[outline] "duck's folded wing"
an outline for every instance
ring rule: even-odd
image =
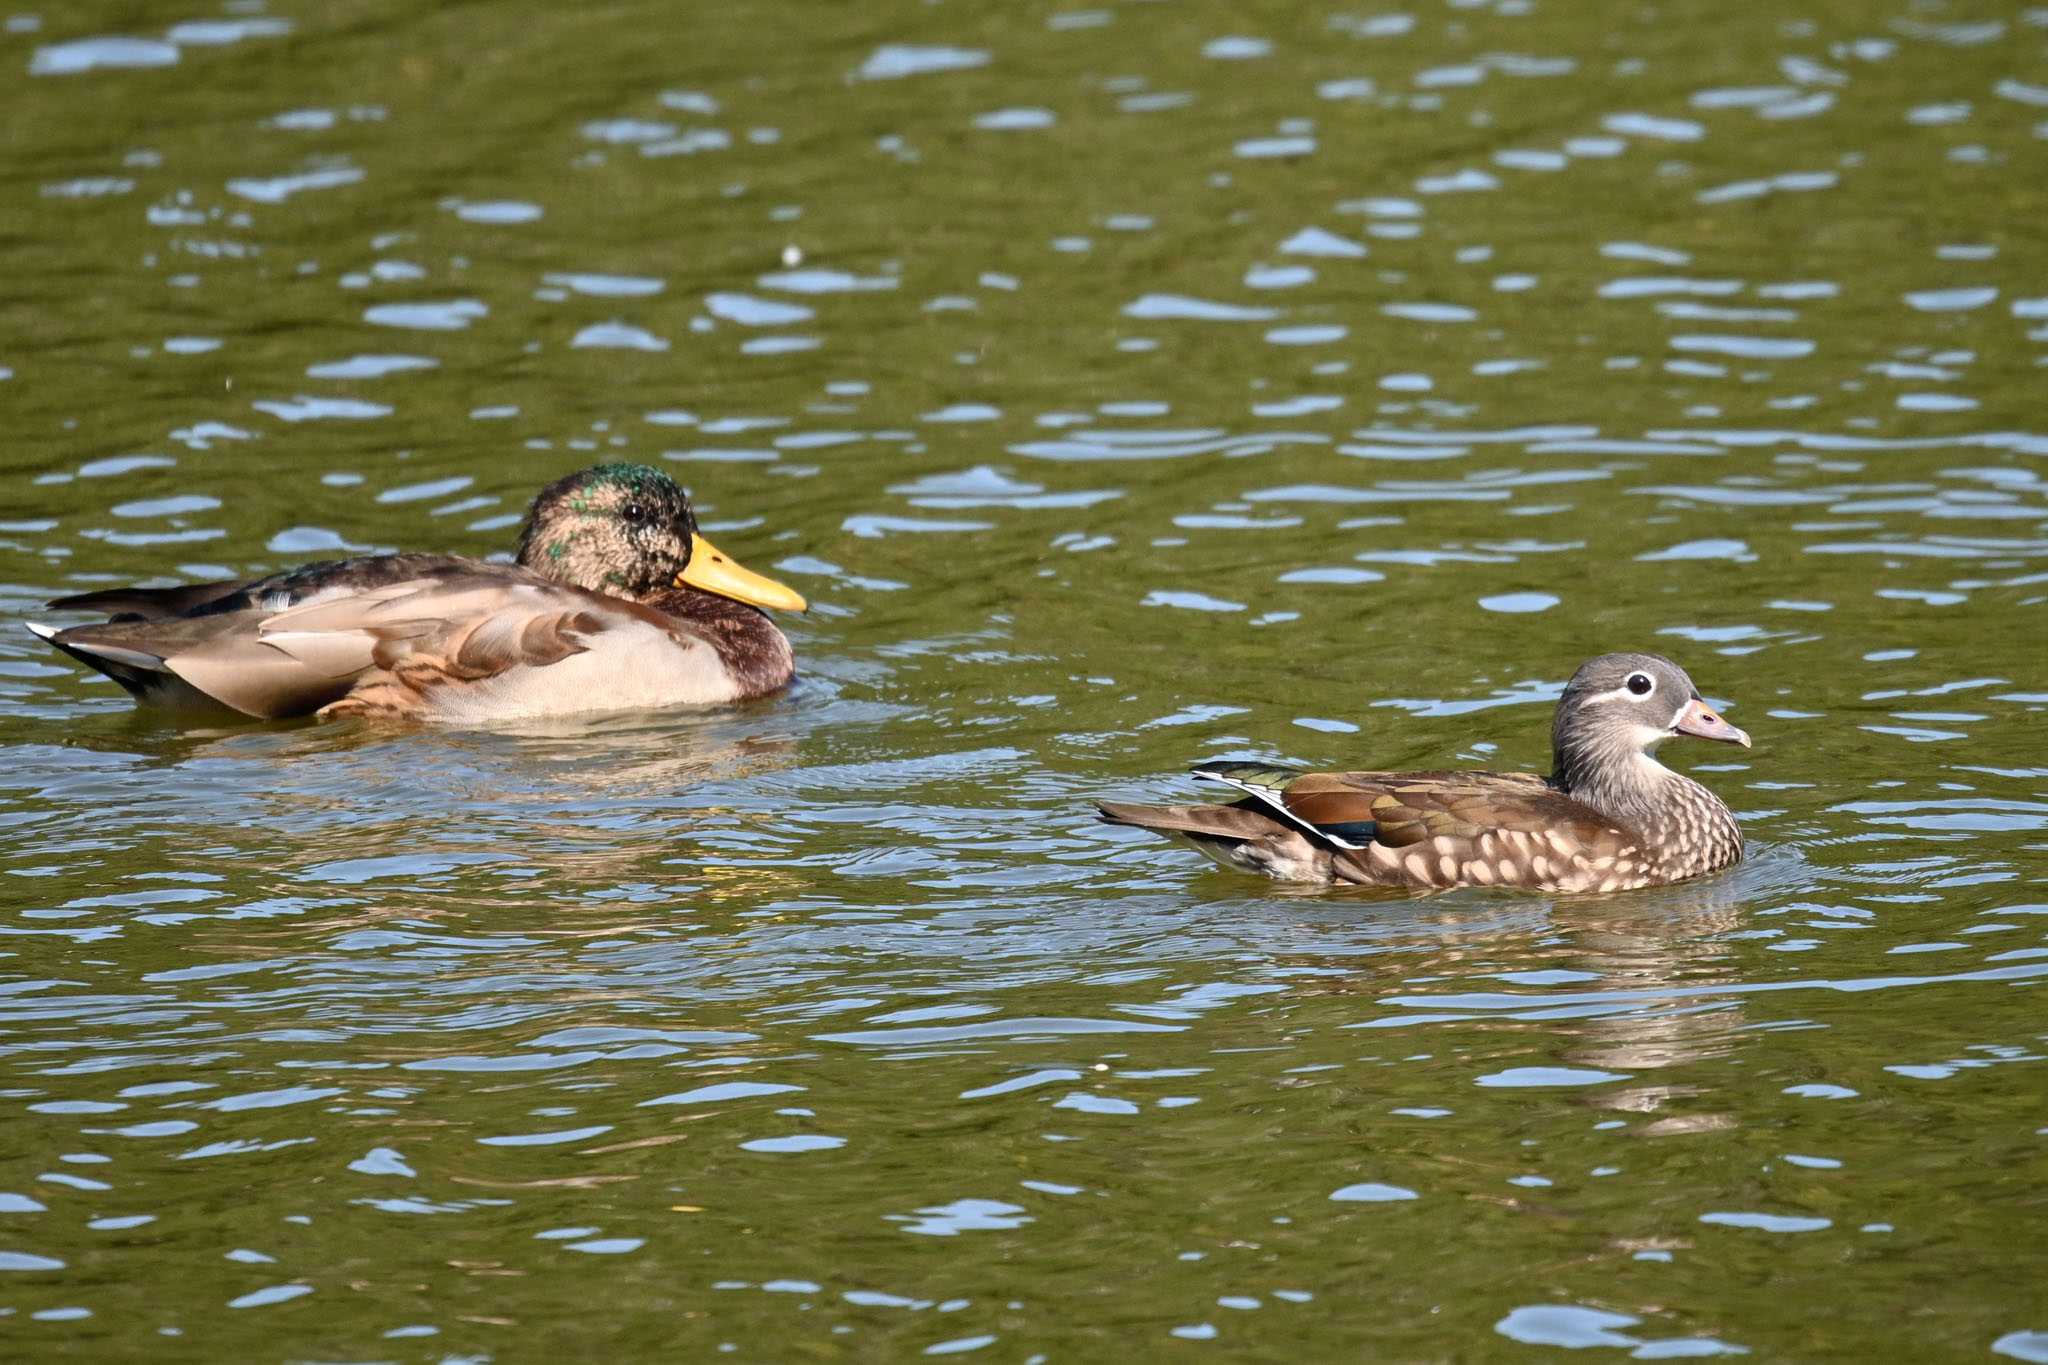
[[[370,592],[314,602],[269,616],[256,633],[262,645],[292,658],[309,671],[329,676],[377,670],[404,675],[416,686],[428,686],[435,680],[470,682],[526,668],[542,668],[582,652],[609,631],[667,627],[660,617],[630,602],[554,583],[465,578],[397,583]]]
[[[1361,849],[1372,844],[1400,850],[1441,841],[1469,847],[1516,839],[1561,839],[1583,847],[1603,846],[1621,835],[1612,825],[1535,774],[1445,771],[1288,773],[1284,770],[1252,770],[1229,765],[1230,771],[1213,774],[1258,797],[1278,813],[1342,848]]]
[[[644,625],[645,610],[634,604],[560,585],[490,574],[462,573],[397,581],[350,593],[328,584],[302,605],[270,613],[259,608],[72,629],[57,641],[169,673],[212,700],[253,717],[272,718],[307,714],[342,700],[370,674],[400,676],[415,695],[441,681],[471,681],[522,668],[544,667],[580,651],[608,630]]]
[[[271,638],[273,626],[294,612],[271,613],[252,603],[238,609],[205,610],[157,620],[118,620],[102,626],[77,627],[62,633],[56,641],[98,654],[139,662],[153,655],[155,671],[171,675],[215,702],[251,716],[273,718],[307,714],[346,695],[361,675],[375,666],[376,638],[361,631],[316,629],[280,639]],[[304,611],[333,606],[360,614],[402,599],[427,596],[442,584],[436,579],[415,579],[320,602]],[[224,606],[232,600],[223,595],[216,603]]]
[[[338,650],[332,641],[309,642],[305,649],[283,649],[265,642],[261,633],[271,613],[247,600],[247,585],[228,584],[229,591],[174,616],[152,617],[121,607],[141,605],[109,593],[93,605],[117,613],[113,620],[59,630],[30,626],[55,647],[111,677],[139,698],[181,705],[216,704],[258,718],[275,718],[309,713],[345,695],[372,661],[365,643]]]
[[[304,714],[332,705],[380,670],[401,670],[420,687],[435,679],[468,681],[524,667],[544,667],[583,650],[584,640],[630,626],[640,639],[671,639],[669,619],[631,603],[549,582],[522,569],[440,556],[406,555],[318,563],[248,583],[222,582],[167,589],[118,590],[63,599],[65,608],[108,611],[114,620],[60,630],[35,628],[52,645],[109,675],[138,696],[219,704],[262,719]]]

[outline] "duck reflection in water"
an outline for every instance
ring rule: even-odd
[[[745,798],[752,785],[799,761],[801,738],[775,714],[740,711],[534,722],[513,728],[407,734],[328,727],[221,732],[173,756],[167,780],[136,784],[138,791],[201,789],[210,821],[172,861],[200,869],[227,860],[268,870],[269,894],[194,920],[234,925],[222,951],[272,952],[283,940],[324,949],[336,935],[410,920],[469,933],[512,933],[547,941],[675,927],[678,915],[697,907],[753,906],[810,884],[771,828],[787,818],[779,804]]]
[[[1290,963],[1319,968],[1312,990],[1364,995],[1394,1010],[1367,1021],[1367,1027],[1448,1029],[1475,1043],[1503,1070],[1560,1066],[1608,1079],[1574,1088],[1571,1099],[1587,1108],[1648,1119],[1629,1126],[1635,1137],[1667,1136],[1731,1128],[1738,1122],[1696,1065],[1729,1054],[1752,1026],[1738,952],[1728,940],[1752,905],[1773,903],[1812,884],[1813,870],[1794,848],[1772,845],[1726,876],[1621,896],[1504,902],[1467,891],[1424,902],[1371,901],[1384,925],[1398,915],[1403,940],[1418,935],[1419,954],[1400,956],[1399,977],[1431,982],[1421,989],[1391,988],[1387,975],[1360,973],[1357,958],[1290,954]]]
[[[1587,1013],[1572,1025],[1552,1025],[1569,1040],[1560,1055],[1568,1065],[1625,1077],[1620,1083],[1591,1086],[1577,1096],[1589,1108],[1648,1118],[1630,1129],[1636,1136],[1657,1138],[1736,1127],[1735,1113],[1699,1080],[1694,1064],[1728,1055],[1751,1023],[1740,988],[1740,958],[1724,937],[1740,926],[1745,908],[1804,883],[1805,869],[1795,852],[1774,847],[1729,876],[1628,897],[1559,905],[1558,918],[1571,929],[1570,966],[1595,978],[1586,985]]]

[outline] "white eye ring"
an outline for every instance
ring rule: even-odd
[[[1626,679],[1625,686],[1634,700],[1644,700],[1655,693],[1655,680],[1646,673],[1638,671],[1633,673]]]

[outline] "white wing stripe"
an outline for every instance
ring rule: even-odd
[[[1192,774],[1195,778],[1221,782],[1245,792],[1261,802],[1291,824],[1326,842],[1351,851],[1359,851],[1368,846],[1351,842],[1325,829],[1320,828],[1298,816],[1285,805],[1283,791],[1250,783],[1229,775],[1207,770],[1195,769]]]

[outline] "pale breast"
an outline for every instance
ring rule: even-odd
[[[742,690],[710,644],[688,637],[680,640],[652,624],[635,622],[613,627],[591,638],[585,651],[544,666],[523,666],[471,682],[450,682],[427,691],[421,717],[442,723],[467,724],[615,710],[663,709],[678,706],[728,703],[739,698]]]

